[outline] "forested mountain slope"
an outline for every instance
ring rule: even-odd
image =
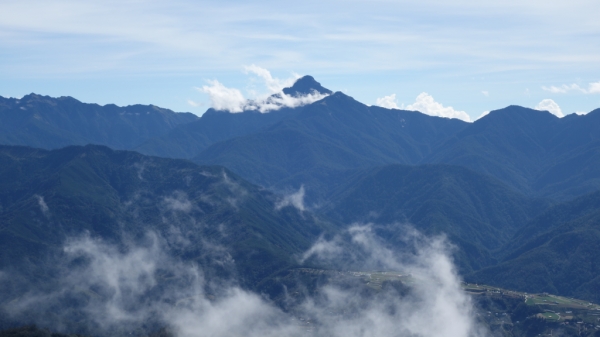
[[[595,192],[551,208],[526,224],[504,248],[505,260],[498,265],[484,269],[469,277],[472,280],[530,292],[546,292],[565,295],[569,295],[594,301],[600,301],[600,220],[600,192]]]
[[[371,222],[382,226],[382,237],[391,242],[399,244],[405,234],[405,225],[410,225],[426,235],[446,235],[449,241],[457,246],[456,262],[464,273],[495,264],[499,251],[522,226],[548,206],[548,202],[540,199],[531,199],[511,189],[496,179],[458,166],[442,165],[427,165],[417,166],[389,165],[363,171],[356,175],[330,197],[332,202],[319,211],[338,221],[349,224],[355,222],[367,223]]]
[[[188,161],[144,156],[134,152],[116,151],[100,146],[71,147],[50,151],[21,147],[1,146],[0,154],[0,269],[22,272],[31,276],[51,269],[52,265],[45,265],[45,257],[60,252],[67,239],[87,234],[118,245],[143,238],[150,231],[165,239],[171,253],[209,265],[219,260],[205,259],[212,247],[221,247],[221,253],[230,256],[235,262],[232,267],[247,286],[252,287],[269,275],[296,262],[294,255],[306,249],[324,229],[308,214],[301,214],[292,207],[276,209],[277,197],[241,179],[223,167],[198,166]]]
[[[298,188],[302,184],[306,184],[308,193],[315,192],[319,194],[339,183],[342,178],[351,171],[391,163],[416,164],[430,152],[431,148],[465,127],[467,123],[458,120],[433,117],[416,112],[384,109],[377,107],[369,107],[338,91],[332,95],[312,104],[302,107],[298,113],[277,123],[262,131],[214,144],[192,160],[199,163],[224,165],[253,182],[266,186],[279,188],[292,187]]]

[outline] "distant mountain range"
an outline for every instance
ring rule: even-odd
[[[403,164],[414,165],[432,163],[459,165],[496,178],[527,195],[565,200],[600,189],[600,171],[595,168],[600,166],[600,108],[583,116],[574,115],[558,118],[550,113],[514,106],[494,111],[473,123],[425,115],[414,111],[391,110],[363,104],[340,92],[332,93],[309,76],[305,76],[283,91],[292,94],[302,94],[313,90],[330,95],[323,100],[298,108],[284,108],[266,113],[253,110],[235,113],[210,109],[199,118],[189,113],[178,113],[152,106],[136,105],[122,108],[112,105],[102,106],[82,103],[69,97],[53,98],[32,94],[19,99],[0,99],[0,144],[21,145],[51,149],[72,145],[98,144],[117,149],[127,149],[150,155],[190,159],[198,163],[224,165],[252,182],[275,189],[297,188],[304,183],[309,197],[324,198],[339,182],[339,178],[352,174],[354,170],[389,164]]]
[[[118,242],[125,223],[129,234],[138,236],[149,229],[168,235],[163,219],[176,220],[196,238],[207,238],[230,248],[248,286],[258,289],[280,271],[298,263],[296,257],[318,237],[342,229],[355,222],[379,224],[377,231],[389,245],[396,245],[404,224],[408,223],[426,234],[445,234],[456,247],[455,258],[461,272],[470,280],[528,291],[546,291],[598,300],[600,271],[595,261],[600,257],[598,235],[600,200],[600,110],[558,118],[550,113],[516,106],[496,110],[472,123],[400,110],[365,105],[344,94],[323,88],[315,79],[307,75],[282,92],[295,97],[316,91],[328,97],[297,108],[283,108],[263,114],[255,110],[233,113],[210,109],[200,117],[150,106],[127,106],[85,104],[69,97],[53,98],[32,94],[19,99],[0,99],[0,180],[0,268],[16,268],[34,273],[43,264],[40,256],[57,249],[66,236],[86,230]],[[282,197],[303,187],[305,210],[275,206]],[[185,213],[208,224],[197,232],[186,227]],[[167,209],[168,199],[192,206],[187,213]],[[201,259],[201,246],[178,253],[190,259]],[[230,228],[233,235],[220,237],[218,223]],[[122,206],[126,203],[145,212],[137,213]],[[238,192],[244,190],[244,202],[236,203]],[[47,215],[40,206],[42,198],[48,209]]]
[[[136,105],[124,107],[119,107],[111,104],[103,106],[83,103],[71,97],[63,97],[55,98],[33,94],[29,94],[20,99],[0,97],[0,143],[7,145],[23,145],[47,149],[54,149],[72,145],[101,144],[117,149],[128,149],[136,147],[147,140],[167,133],[179,125],[189,123],[199,118],[191,113],[177,113],[154,106]]]

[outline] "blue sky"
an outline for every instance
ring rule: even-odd
[[[246,97],[252,98],[269,93],[268,83],[247,68],[253,65],[268,70],[281,84],[298,75],[311,74],[327,88],[345,93],[366,104],[383,104],[426,109],[428,104],[464,112],[473,120],[484,112],[514,104],[530,107],[558,105],[563,113],[586,112],[600,107],[600,4],[597,0],[543,1],[437,1],[306,1],[290,3],[278,1],[159,1],[2,0],[0,4],[0,96],[20,97],[31,92],[54,96],[72,96],[85,102],[127,104],[153,104],[179,111],[204,112],[211,104],[210,95],[200,89],[216,80],[226,87],[236,88]]]

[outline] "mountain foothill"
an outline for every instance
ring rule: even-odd
[[[27,281],[44,285],[52,276],[50,257],[61,253],[60,248],[66,238],[87,234],[121,245],[143,238],[149,232],[159,233],[168,248],[184,259],[195,261],[218,274],[235,273],[245,287],[269,293],[274,280],[285,270],[299,266],[298,257],[320,237],[333,235],[355,223],[371,224],[389,247],[401,246],[403,229],[408,225],[427,235],[444,235],[453,246],[454,261],[465,280],[530,292],[546,292],[600,301],[600,118],[600,110],[559,118],[550,113],[513,105],[497,110],[471,123],[409,111],[366,105],[343,93],[331,91],[307,75],[282,92],[295,97],[317,91],[327,97],[301,107],[282,107],[264,114],[254,109],[237,113],[209,109],[201,116],[145,105],[126,106],[86,104],[68,96],[56,98],[31,94],[20,99],[0,98],[0,270],[19,271]],[[223,247],[235,264],[231,271],[205,252],[209,244]],[[301,190],[301,205],[281,201]],[[2,301],[12,298],[4,291]]]

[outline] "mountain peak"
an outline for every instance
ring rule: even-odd
[[[497,123],[501,121],[513,123],[517,122],[521,124],[526,123],[534,125],[538,125],[541,123],[549,123],[559,119],[557,116],[547,111],[538,110],[516,105],[511,105],[504,108],[492,111],[487,115],[476,121],[479,124],[485,124],[492,123],[492,125],[498,125]]]
[[[37,94],[32,92],[32,93],[25,95],[20,99],[26,101],[33,100],[38,100],[45,97],[45,96]]]
[[[332,91],[326,88],[322,87],[320,83],[315,80],[312,76],[308,75],[300,78],[294,83],[292,87],[284,88],[283,91],[286,95],[295,96],[302,96],[310,94],[315,91],[322,94],[332,94]]]

